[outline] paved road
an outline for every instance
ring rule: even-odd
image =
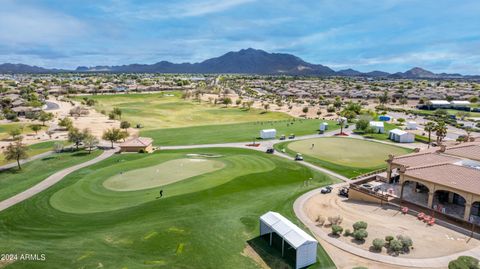
[[[14,196],[0,202],[0,212],[12,206],[24,201],[33,196],[47,189],[58,182],[71,173],[80,169],[96,163],[108,158],[114,154],[118,149],[117,148],[104,151],[101,155],[93,159],[83,163],[64,169],[53,174],[36,185]]]
[[[465,251],[445,256],[433,258],[405,258],[389,256],[371,252],[354,246],[347,243],[331,237],[315,224],[306,214],[304,210],[304,205],[310,198],[319,193],[319,189],[315,189],[304,194],[297,199],[294,203],[294,211],[298,219],[323,240],[334,246],[352,254],[368,259],[380,262],[394,265],[403,266],[410,268],[414,267],[421,268],[444,268],[448,267],[448,263],[452,260],[456,259],[459,256],[473,256],[480,260],[480,247],[478,247]]]
[[[54,152],[52,151],[48,151],[28,158],[24,160],[20,160],[20,164],[23,164],[34,160],[43,158],[48,156],[52,154]],[[13,168],[13,167],[17,167],[17,163],[16,162],[12,162],[14,163],[11,163],[0,166],[0,171],[1,171]]]

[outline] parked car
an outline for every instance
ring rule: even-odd
[[[266,153],[271,154],[275,153],[274,152],[274,149],[272,148],[268,148],[266,151]]]
[[[297,153],[295,157],[295,161],[303,161],[304,160],[302,154],[298,153]]]
[[[281,135],[280,138],[280,140],[285,140],[286,138],[286,136],[285,135]]]
[[[321,188],[320,192],[323,194],[331,193],[331,192],[333,188],[331,186],[328,186]]]
[[[289,139],[294,139],[295,138],[295,134],[290,134],[288,138]]]
[[[348,187],[344,187],[340,189],[338,194],[341,196],[349,198],[348,197],[349,188]]]

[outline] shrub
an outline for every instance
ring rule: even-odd
[[[473,257],[467,256],[460,256],[455,260],[451,261],[448,266],[449,269],[475,269],[479,268],[479,260]]]
[[[338,215],[339,216],[334,216],[328,217],[328,221],[329,221],[331,225],[337,225],[341,223],[343,219],[342,217]]]
[[[351,236],[352,234],[351,230],[349,229],[345,229],[344,234],[344,236]]]
[[[384,240],[380,238],[377,238],[373,240],[372,245],[374,249],[379,251],[380,250],[382,249],[385,244],[385,240]]]
[[[143,149],[141,149],[137,152],[140,153],[145,153],[147,152]]]
[[[393,236],[389,235],[390,236],[386,236],[385,239],[386,242],[390,243],[394,238]]]
[[[408,236],[403,235],[399,235],[398,234],[397,239],[402,242],[403,246],[406,249],[410,249],[408,248],[412,247],[413,243],[412,239]]]
[[[368,232],[364,229],[359,229],[353,232],[353,236],[356,240],[363,241],[367,236],[368,238]]]
[[[323,226],[324,222],[325,224],[326,218],[323,216],[319,215],[316,220],[316,221],[319,225]]]
[[[366,230],[368,225],[366,222],[362,221],[357,221],[359,222],[355,222],[353,225],[354,231],[356,231],[362,229]]]
[[[390,250],[396,252],[398,252],[403,249],[403,245],[401,241],[399,240],[394,239],[390,241],[389,246]]]
[[[332,232],[333,235],[337,235],[341,233],[342,233],[343,229],[341,226],[337,225],[333,225],[331,226]]]

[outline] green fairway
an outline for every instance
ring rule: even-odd
[[[164,92],[149,94],[128,94],[106,95],[93,95],[87,97],[97,101],[95,107],[98,112],[104,110],[108,113],[115,107],[122,109],[122,119],[130,121],[133,126],[137,124],[143,125],[145,129],[170,128],[192,126],[246,122],[290,119],[291,117],[284,113],[272,112],[265,113],[261,110],[255,109],[245,110],[231,106],[227,108],[219,104],[215,106],[206,102],[199,103],[191,100],[185,100],[181,98],[182,93],[177,91]],[[79,96],[74,98],[79,101],[86,96]]]
[[[34,130],[33,132],[29,127],[29,124],[16,122],[14,123],[10,123],[0,124],[0,140],[6,139],[10,138],[9,132],[12,130],[17,129],[21,129],[21,133],[25,135],[26,134],[34,134]],[[42,129],[45,129],[46,127],[47,126],[43,126]]]
[[[53,150],[53,147],[56,142],[60,142],[67,146],[68,142],[64,141],[45,141],[47,142],[42,142],[34,144],[28,146],[28,149],[27,153],[29,157],[33,157],[33,156]],[[14,161],[8,161],[4,159],[4,156],[3,151],[0,151],[0,165],[2,165],[13,162]]]
[[[184,145],[205,144],[229,142],[247,142],[255,139],[259,139],[261,129],[277,129],[277,139],[283,134],[287,136],[292,133],[298,136],[318,133],[320,123],[324,120],[312,119],[305,120],[297,119],[295,121],[291,120],[264,122],[256,122],[232,124],[218,125],[199,126],[180,128],[161,129],[141,131],[141,135],[153,138],[155,145],[163,146],[176,145]],[[340,128],[334,121],[325,121],[329,123],[329,131]]]
[[[177,159],[168,161],[152,166],[145,168],[132,170],[125,173],[120,173],[104,181],[103,185],[107,188],[116,191],[127,191],[147,189],[155,187],[167,185],[181,180],[196,176],[221,169],[225,166],[223,162],[199,158],[188,158],[183,159]]]
[[[100,154],[100,151],[95,151],[90,154],[83,152],[73,152],[53,154],[50,156],[32,161],[22,165],[22,170],[19,171],[16,167],[8,170],[0,171],[0,189],[2,190],[0,193],[0,200],[3,200],[29,188],[56,172],[60,170],[86,161],[92,159]]]
[[[298,153],[305,155],[305,160],[326,168],[336,172],[347,177],[353,177],[375,170],[380,169],[386,166],[385,160],[387,159],[389,154],[393,154],[397,156],[409,153],[411,150],[391,145],[357,139],[337,137],[331,137],[327,138],[319,138],[282,143],[276,146],[277,150],[286,149],[288,153],[292,155]]]
[[[247,242],[258,237],[259,229],[258,217],[269,210],[280,212],[295,223],[303,227],[293,214],[293,202],[299,195],[313,188],[332,183],[331,178],[289,160],[251,150],[218,148],[208,149],[162,151],[151,154],[126,154],[118,155],[74,173],[47,190],[26,201],[0,213],[0,241],[9,243],[0,245],[1,253],[44,253],[47,257],[45,262],[22,261],[7,265],[7,268],[261,268],[254,260],[244,254]],[[135,191],[111,191],[102,186],[104,182],[121,171],[125,173],[191,157],[192,153],[222,155],[208,160],[224,163],[224,168],[190,177],[161,187]],[[318,263],[309,268],[334,268],[333,262],[319,245]],[[314,182],[308,187],[304,187],[303,181],[311,177]],[[159,189],[164,189],[164,198],[156,199]]]

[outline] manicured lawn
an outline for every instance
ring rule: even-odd
[[[283,134],[287,136],[292,133],[298,136],[318,133],[319,126],[322,121],[314,119],[306,120],[297,119],[294,121],[289,120],[266,122],[258,122],[218,125],[198,126],[181,128],[161,129],[141,131],[141,135],[153,138],[155,145],[163,146],[174,145],[183,145],[204,144],[230,142],[246,142],[255,139],[259,140],[260,130],[265,129],[277,129],[277,139]],[[328,121],[330,130],[334,130],[340,127],[333,121]]]
[[[0,213],[0,240],[9,244],[0,244],[0,253],[46,253],[46,262],[19,262],[6,266],[6,268],[144,268],[261,268],[252,259],[243,254],[248,241],[257,238],[259,231],[259,216],[270,210],[280,212],[297,224],[302,225],[294,216],[292,205],[295,199],[309,189],[332,183],[332,179],[289,160],[250,150],[217,148],[175,151],[161,151],[151,154],[132,154],[116,155],[102,162],[74,173],[47,190],[24,202]],[[131,192],[107,190],[103,185],[104,181],[122,172],[130,172],[173,160],[189,158],[188,153],[209,153],[223,156],[214,159],[226,165],[221,169],[200,174],[163,186]],[[318,263],[310,268],[334,268],[334,264],[320,246],[318,253]],[[313,184],[308,187],[303,187],[303,180],[313,177]],[[164,190],[164,198],[156,199],[160,189]]]
[[[31,161],[23,165],[20,171],[16,167],[8,170],[0,171],[0,200],[3,200],[29,188],[56,172],[60,170],[86,161],[92,159],[100,154],[100,151],[95,151],[90,154],[83,152],[63,153],[53,154],[44,158]]]
[[[415,110],[413,111],[421,113],[431,115],[435,114],[435,111],[437,110]],[[450,115],[456,115],[461,110],[449,109],[436,109],[439,110],[445,110]],[[480,112],[468,112],[470,115],[470,117],[480,117]],[[465,112],[464,110],[463,112]]]
[[[28,146],[28,149],[27,153],[29,157],[32,157],[39,154],[49,151],[53,150],[53,148],[54,144],[59,141],[45,141],[47,142],[42,142],[34,144]],[[4,151],[0,152],[0,165],[3,165],[9,163],[13,162],[11,161],[6,161],[4,158],[3,152]],[[65,141],[61,141],[65,146],[69,143]]]
[[[272,112],[263,113],[263,111],[258,109],[244,110],[230,105],[227,109],[222,105],[207,104],[206,102],[199,103],[195,101],[181,99],[181,92],[174,91],[170,92],[165,92],[149,94],[129,94],[107,95],[93,95],[88,97],[96,100],[95,110],[100,111],[104,110],[108,113],[116,106],[122,110],[122,119],[128,120],[132,125],[141,124],[147,129],[169,128],[204,125],[259,121],[280,120],[293,118],[284,113]],[[80,100],[85,96],[77,96],[75,100]]]
[[[275,145],[277,150],[285,149],[288,154],[293,155],[297,153],[303,154],[306,161],[328,169],[350,178],[379,169],[386,167],[385,161],[389,154],[402,155],[409,153],[411,150],[390,145],[357,139],[336,137],[329,138],[318,138],[291,142],[287,142]],[[312,148],[312,143],[315,146]]]
[[[20,123],[16,122],[14,123],[0,124],[0,140],[6,139],[10,138],[9,131],[20,128],[22,129],[22,134],[34,134],[34,131],[31,130],[29,126],[31,125],[26,123]],[[45,126],[41,128],[43,129],[48,128]]]

